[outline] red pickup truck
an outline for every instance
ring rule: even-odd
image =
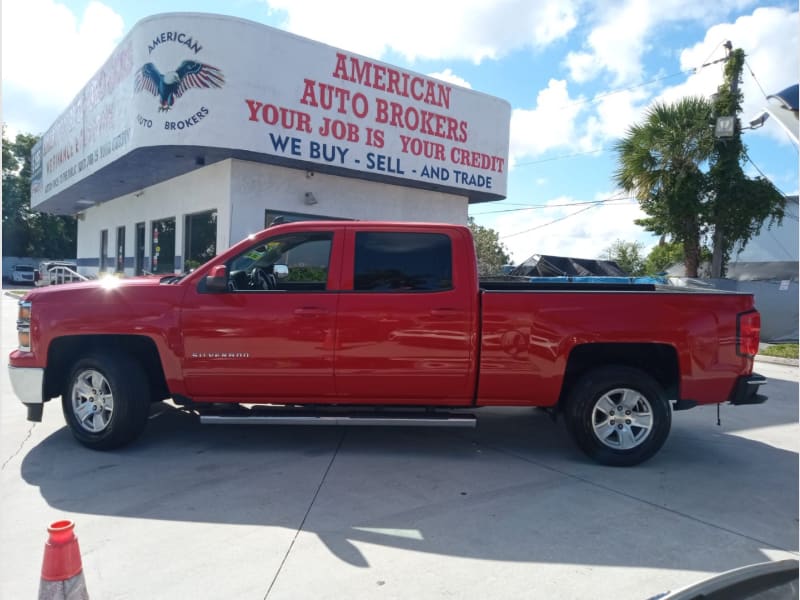
[[[634,465],[650,457],[666,442],[673,411],[711,403],[753,404],[767,399],[757,391],[764,378],[751,372],[759,341],[760,319],[751,295],[651,285],[551,284],[478,280],[473,240],[468,227],[439,224],[324,221],[278,225],[247,238],[189,274],[159,278],[106,279],[33,290],[20,302],[18,322],[19,348],[10,353],[10,379],[32,422],[41,420],[44,403],[61,395],[65,418],[77,441],[93,449],[110,449],[129,443],[144,430],[152,402],[168,399],[197,413],[203,423],[250,423],[475,426],[474,409],[490,406],[537,406],[564,416],[570,433],[584,452],[603,464]]]

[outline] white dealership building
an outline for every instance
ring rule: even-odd
[[[244,237],[275,222],[312,218],[467,222],[468,204],[505,198],[507,183],[510,107],[506,101],[245,20],[217,15],[188,13],[158,15],[139,21],[33,149],[32,206],[37,211],[78,216],[77,266],[86,275],[110,270],[131,275],[147,272],[179,272],[192,267]]]

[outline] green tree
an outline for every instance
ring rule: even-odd
[[[683,245],[679,242],[674,241],[670,242],[663,241],[653,247],[645,260],[645,272],[649,275],[657,275],[664,272],[672,265],[682,261],[684,254]]]
[[[732,137],[718,139],[711,156],[708,175],[710,196],[709,209],[709,224],[713,232],[712,277],[723,277],[733,249],[739,243],[743,249],[751,239],[760,232],[763,224],[768,221],[768,227],[781,222],[784,216],[785,198],[768,180],[760,177],[751,179],[744,174],[741,164],[747,158],[746,147],[742,142],[741,125],[738,116],[743,98],[739,88],[745,57],[744,51],[740,48],[730,52],[725,65],[724,82],[718,89],[713,106],[714,116],[734,116],[734,128]]]
[[[4,127],[2,137],[2,214],[2,231],[3,235],[2,250],[4,256],[20,256],[66,258],[76,256],[77,223],[74,217],[49,215],[32,210],[30,203],[31,165],[31,150],[38,140],[36,136],[28,134],[18,134],[13,142],[6,139]]]
[[[618,239],[602,252],[601,259],[615,261],[628,276],[640,276],[645,274],[645,258],[641,255],[645,245],[640,242],[628,242]]]
[[[499,240],[499,235],[495,230],[476,224],[473,217],[469,217],[468,224],[472,232],[476,249],[478,265],[478,271],[480,276],[496,275],[501,273],[502,266],[510,262],[510,258],[505,247]]]
[[[700,262],[701,238],[705,231],[706,202],[708,183],[701,166],[713,152],[713,135],[710,127],[711,105],[707,100],[697,97],[687,97],[674,104],[656,103],[648,112],[643,123],[635,125],[629,129],[626,136],[614,146],[620,162],[614,178],[625,191],[634,193],[647,217],[636,222],[647,230],[660,235],[668,235],[681,244],[684,252],[683,259],[687,276],[696,277]]]
[[[653,248],[645,259],[644,270],[645,274],[654,276],[662,273],[668,269],[672,265],[682,262],[684,254],[683,246],[680,242],[674,241],[666,241],[663,239]],[[708,246],[702,245],[700,251],[700,263],[710,263],[712,254]]]

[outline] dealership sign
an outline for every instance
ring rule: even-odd
[[[149,148],[186,147],[214,149],[216,156],[232,156],[333,173],[461,193],[478,200],[505,198],[506,192],[510,106],[503,100],[379,62],[259,24],[230,17],[196,14],[172,14],[152,17],[139,22],[33,150],[32,204],[46,210],[49,201],[108,166],[113,169],[123,157]]]

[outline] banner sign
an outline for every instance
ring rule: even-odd
[[[414,186],[465,194],[473,199],[499,199],[506,196],[510,106],[506,101],[413,72],[407,71],[253,22],[230,17],[189,13],[153,16],[138,23],[33,150],[32,206],[41,209],[66,189],[134,151],[150,147],[205,147],[260,155],[255,159],[306,169],[322,164],[326,172],[355,177],[365,174],[399,184],[413,181]]]

